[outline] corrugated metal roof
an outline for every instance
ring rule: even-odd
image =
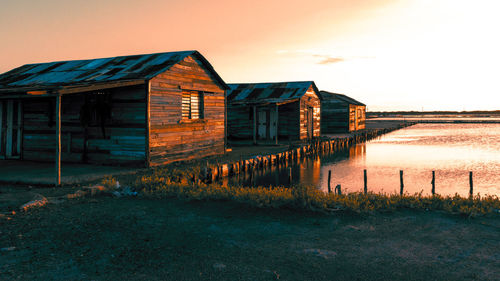
[[[366,106],[366,105],[354,99],[343,94],[333,93],[325,91],[320,91],[320,94],[323,100],[328,100],[332,99],[337,100],[344,103],[349,104],[364,106]]]
[[[312,86],[319,98],[319,92],[314,82],[312,81],[300,81],[298,82],[286,82],[264,83],[250,83],[228,84],[229,88],[227,93],[228,103],[277,103],[300,99],[307,91]]]
[[[107,82],[112,82],[129,80],[148,79],[152,78],[160,73],[165,71],[188,56],[193,55],[201,61],[212,73],[221,86],[227,89],[227,85],[225,83],[215,71],[208,61],[198,51],[183,51],[181,52],[171,52],[139,55],[123,56],[96,59],[53,62],[46,63],[28,64],[14,69],[0,75],[0,89],[25,88],[47,88],[70,85],[86,85]]]

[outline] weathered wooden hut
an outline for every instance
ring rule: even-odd
[[[4,159],[20,159],[41,161],[72,162],[150,166],[207,155],[223,153],[225,148],[225,91],[229,88],[206,59],[198,51],[185,51],[84,60],[65,61],[24,65],[0,75],[0,157]]]
[[[321,130],[322,134],[340,133],[349,132],[365,129],[365,125],[366,105],[352,98],[342,94],[332,93],[325,91],[321,91],[320,94],[322,98],[321,107]]]
[[[320,98],[318,89],[313,81],[306,81],[302,82],[260,83],[228,84],[229,88],[227,96],[228,110],[227,128],[229,139],[236,140],[251,139],[255,144],[259,140],[278,143],[278,139],[295,140],[302,140],[320,136]]]

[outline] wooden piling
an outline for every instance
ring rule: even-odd
[[[472,199],[473,195],[473,173],[471,170],[469,173],[469,184],[470,186],[469,195]]]
[[[342,195],[341,186],[339,183],[335,188],[335,193],[339,195]]]
[[[254,184],[254,170],[253,168],[250,172],[250,185],[253,186]]]
[[[364,193],[366,196],[367,192],[367,171],[368,170],[364,169]]]
[[[432,188],[432,194],[434,197],[435,193],[435,171],[432,171],[432,182],[431,180]]]
[[[293,168],[289,167],[289,174],[288,179],[290,185],[292,182],[292,169]]]
[[[400,170],[400,195],[403,196],[404,189],[403,174],[403,170]]]
[[[331,193],[331,170],[329,170],[328,175],[328,193]]]

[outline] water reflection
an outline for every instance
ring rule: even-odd
[[[326,191],[328,186],[328,170],[332,171],[331,187],[341,183],[343,192],[363,191],[363,170],[367,168],[368,180],[368,190],[376,192],[399,193],[399,170],[404,170],[405,191],[410,193],[421,192],[429,195],[431,188],[432,170],[436,171],[436,193],[444,195],[451,195],[457,193],[466,197],[469,189],[468,172],[474,171],[474,193],[500,195],[500,124],[420,124],[394,132],[370,142],[356,145],[327,156],[299,160],[291,165],[266,167],[264,170],[255,172],[253,177],[249,173],[230,179],[231,184],[239,183],[262,186],[289,185],[289,173],[290,167],[292,172],[292,183],[301,183],[315,186]]]
[[[342,162],[355,157],[363,159],[366,152],[366,144],[359,145],[345,148],[331,155],[325,156],[318,156],[311,158],[304,158],[286,165],[270,166],[266,166],[261,169],[258,169],[252,172],[246,171],[246,172],[229,179],[229,184],[239,184],[251,186],[290,186],[290,180],[289,176],[291,170],[292,178],[291,184],[302,183],[308,185],[318,186],[322,179],[323,169],[325,165]]]

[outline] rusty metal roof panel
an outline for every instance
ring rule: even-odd
[[[167,70],[175,64],[178,63],[188,56],[193,55],[210,71],[217,82],[226,90],[227,86],[225,83],[215,71],[208,61],[198,51],[183,51],[181,52],[174,52],[104,58],[97,59],[65,61],[33,64],[30,64],[19,67],[0,75],[0,90],[4,89],[34,87],[50,87],[87,84],[119,81],[121,80],[150,79],[162,72]]]
[[[312,86],[319,98],[319,93],[316,86],[313,81],[300,81],[298,82],[286,82],[264,83],[251,83],[229,84],[228,83],[229,89],[227,94],[229,102],[238,103],[277,103],[300,99],[308,90]]]

